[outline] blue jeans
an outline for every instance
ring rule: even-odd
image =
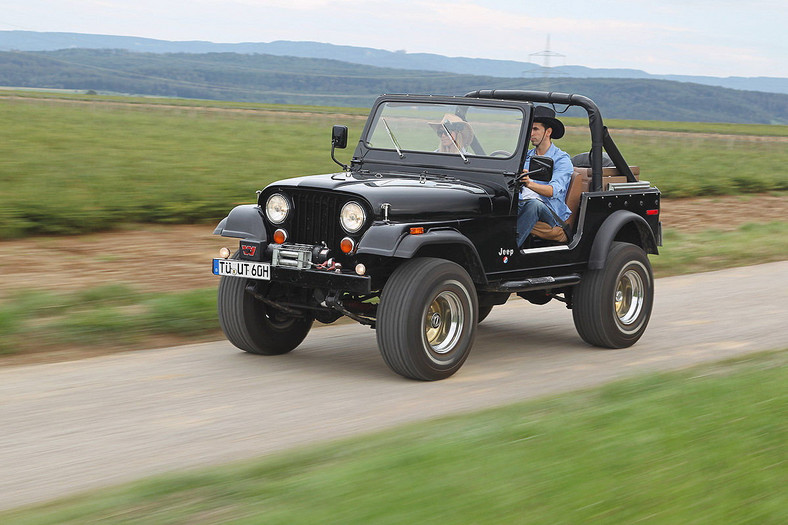
[[[527,237],[533,228],[537,221],[541,221],[553,226],[559,225],[550,209],[541,199],[534,198],[520,201],[518,209],[517,228],[517,241],[518,247],[522,247]]]

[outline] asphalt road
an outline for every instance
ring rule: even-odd
[[[540,307],[518,300],[496,308],[481,326],[473,352],[459,373],[447,380],[431,383],[406,380],[390,372],[377,351],[374,331],[356,324],[321,327],[312,331],[300,348],[285,356],[265,357],[246,354],[223,342],[112,355],[73,362],[0,369],[0,510],[159,473],[253,457],[297,446],[445,415],[470,411],[602,383],[621,377],[650,371],[674,369],[756,351],[788,347],[788,261],[777,263],[657,280],[654,314],[646,334],[633,349],[601,350],[586,346],[575,333],[569,309],[556,302]]]

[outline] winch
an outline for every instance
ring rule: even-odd
[[[274,244],[270,246],[271,252],[271,265],[277,267],[286,267],[296,269],[308,269],[317,264],[328,260],[329,249],[324,245],[317,246],[300,244]]]

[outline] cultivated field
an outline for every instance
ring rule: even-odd
[[[337,171],[338,167],[329,158],[331,125],[345,122],[351,129],[350,146],[356,142],[365,118],[355,110],[354,114],[329,114],[327,108],[286,108],[277,112],[266,106],[228,107],[149,104],[120,104],[115,100],[91,102],[56,99],[0,97],[0,161],[4,182],[0,198],[0,238],[15,238],[32,234],[71,234],[111,229],[126,223],[177,223],[210,222],[222,217],[234,204],[254,199],[254,191],[279,178]],[[788,165],[788,136],[766,136],[785,133],[786,126],[736,126],[719,135],[715,124],[696,124],[679,126],[694,132],[676,131],[676,123],[628,123],[618,132],[613,121],[610,129],[626,159],[642,168],[643,178],[656,184],[666,197],[690,197],[788,190],[788,177],[777,167]],[[588,130],[573,126],[558,145],[572,155],[589,150]],[[349,159],[353,148],[339,153]]]

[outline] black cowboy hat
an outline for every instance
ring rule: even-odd
[[[534,122],[542,123],[546,128],[548,127],[552,129],[551,139],[560,139],[565,134],[565,128],[562,122],[555,118],[555,111],[549,107],[543,106],[535,106],[533,111],[534,115]]]

